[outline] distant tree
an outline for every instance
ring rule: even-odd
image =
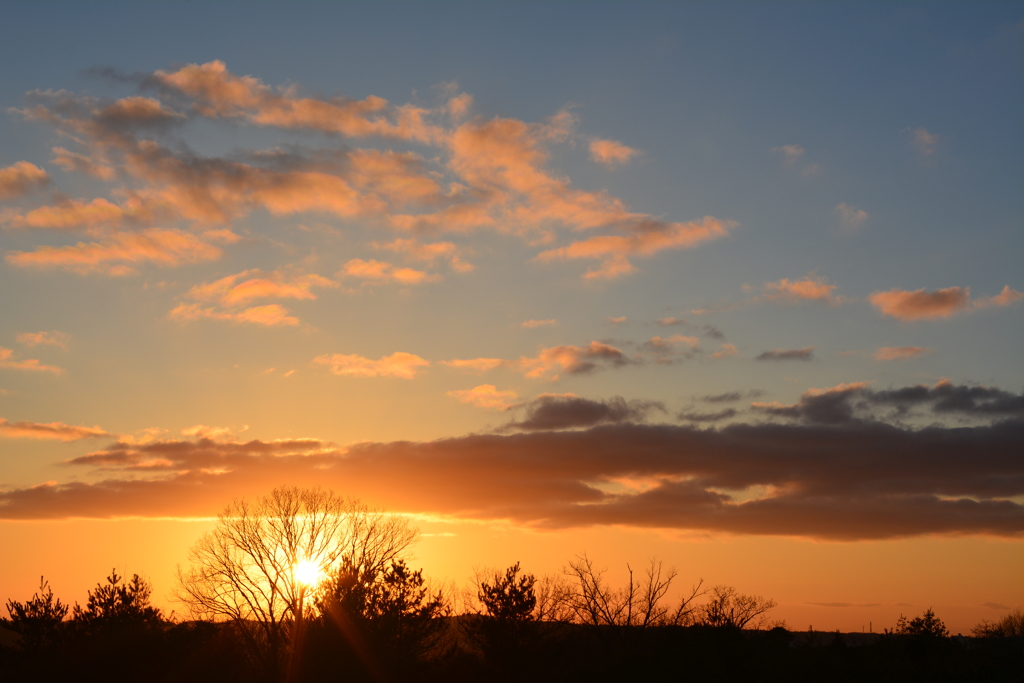
[[[592,561],[584,554],[579,556],[563,570],[569,581],[562,599],[574,622],[599,626],[626,626],[643,627],[667,625],[685,625],[691,623],[694,613],[693,601],[701,594],[702,580],[693,586],[689,594],[684,593],[675,609],[665,605],[664,601],[677,574],[674,567],[664,571],[662,562],[652,559],[643,578],[636,577],[631,567],[627,565],[629,579],[626,587],[618,590],[609,587],[604,580],[604,569],[596,569]]]
[[[155,626],[162,622],[162,612],[150,604],[151,586],[136,573],[126,584],[113,568],[111,574],[105,579],[105,583],[98,583],[94,590],[89,591],[87,603],[85,607],[76,604],[73,610],[73,620],[77,626],[87,631],[106,630],[114,630]]]
[[[972,629],[972,636],[983,638],[1024,638],[1024,609],[1018,607],[996,622],[983,621]]]
[[[760,596],[738,594],[734,587],[722,585],[712,587],[710,600],[699,608],[697,615],[699,623],[709,626],[742,629],[748,627],[753,621],[755,629],[762,624],[763,616],[778,604],[774,601]]]
[[[283,667],[285,650],[295,624],[303,619],[303,613],[315,599],[307,600],[308,586],[296,570],[302,563],[329,577],[349,566],[358,582],[378,574],[412,545],[418,533],[405,519],[373,510],[361,503],[318,488],[281,487],[254,501],[235,500],[219,515],[216,527],[195,544],[190,552],[191,568],[178,571],[178,598],[196,618],[231,621],[250,645],[250,652],[268,669]],[[319,588],[314,586],[309,598],[314,598]]]
[[[381,572],[364,572],[347,561],[316,597],[317,612],[321,614],[319,626],[332,632],[359,659],[373,678],[380,678],[387,672],[406,672],[437,646],[445,626],[440,617],[448,613],[448,606],[441,591],[431,591],[420,570],[412,571],[400,558]]]
[[[928,608],[922,616],[908,620],[902,614],[898,619],[896,627],[891,633],[898,635],[907,635],[928,638],[947,638],[949,634],[942,620],[937,618],[932,609]]]
[[[538,601],[535,588],[538,579],[532,574],[520,574],[520,564],[516,563],[502,572],[495,570],[477,578],[477,598],[484,609],[484,614],[464,620],[465,630],[470,639],[484,654],[488,660],[504,669],[513,668],[525,649],[530,647],[537,630],[530,626],[536,620]]]
[[[5,604],[11,619],[3,625],[21,635],[21,648],[28,650],[42,649],[54,645],[59,638],[59,631],[70,607],[54,597],[52,590],[45,578],[41,577],[39,591],[24,603],[11,599]]]

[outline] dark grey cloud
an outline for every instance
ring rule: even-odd
[[[709,324],[703,324],[702,328],[704,336],[720,340],[724,340],[726,338],[724,333],[721,330],[714,326]]]
[[[717,412],[703,413],[692,411],[683,411],[678,414],[677,418],[682,421],[697,422],[714,422],[728,419],[737,415],[739,411],[729,408]]]
[[[884,417],[884,411],[895,409],[895,416],[899,418],[910,417],[914,408],[932,417],[951,416],[986,420],[990,419],[1013,418],[1024,419],[1024,394],[1016,394],[994,387],[955,385],[945,380],[933,386],[920,385],[892,390],[874,391],[865,383],[842,385],[829,389],[805,392],[796,404],[786,405],[775,403],[753,403],[752,408],[768,415],[820,424],[840,424],[859,421],[876,421]]]
[[[745,398],[757,398],[763,395],[764,392],[757,390],[753,390],[746,392],[742,392],[736,391],[702,396],[700,400],[710,403],[716,403],[733,402],[741,400]]]
[[[814,356],[814,347],[807,347],[799,349],[791,349],[787,350],[781,349],[777,349],[770,351],[765,351],[755,357],[755,360],[762,361],[787,361],[791,360],[808,361],[812,360]]]
[[[604,424],[610,424],[626,422],[641,422],[654,410],[665,412],[665,406],[659,402],[639,401],[627,401],[621,397],[614,397],[606,401],[597,401],[574,396],[543,395],[523,406],[527,414],[522,420],[513,422],[505,426],[505,430],[515,429],[526,430],[551,430],[574,429]]]
[[[550,528],[620,525],[843,540],[890,538],[932,534],[980,534],[1024,538],[1024,506],[1011,499],[1024,495],[1024,460],[1020,457],[1024,420],[1010,419],[983,426],[931,427],[915,430],[878,422],[733,424],[716,430],[664,424],[607,423],[581,430],[537,430],[508,434],[478,434],[429,442],[362,443],[341,449],[317,440],[222,442],[205,439],[157,442],[143,445],[118,443],[66,463],[101,482],[46,485],[0,492],[0,519],[214,514],[234,497],[259,494],[283,482],[301,486],[319,484],[392,510],[447,515],[467,519],[510,519],[519,524]],[[645,482],[634,490],[620,488],[628,481]],[[618,483],[612,490],[601,482]]]

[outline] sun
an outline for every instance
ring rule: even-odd
[[[323,573],[320,567],[313,563],[306,560],[303,560],[296,563],[293,570],[295,579],[300,583],[307,586],[311,586],[320,582],[323,578]]]

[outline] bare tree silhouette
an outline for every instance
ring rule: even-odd
[[[328,577],[345,567],[355,567],[359,577],[375,576],[415,542],[418,532],[403,518],[382,513],[354,500],[341,498],[334,493],[317,488],[280,487],[251,503],[243,499],[232,502],[219,516],[217,526],[197,542],[190,551],[191,567],[187,570],[178,569],[178,598],[198,618],[233,622],[251,650],[266,666],[279,668],[284,664],[285,649],[308,607],[314,605],[318,587],[308,585],[310,579],[297,570],[301,565],[306,573]]]
[[[738,594],[734,587],[722,585],[711,588],[711,599],[705,604],[700,607],[698,617],[700,622],[705,625],[717,627],[728,627],[740,629],[744,628],[776,606],[776,601],[759,596]],[[761,625],[761,619],[754,624],[756,628]]]

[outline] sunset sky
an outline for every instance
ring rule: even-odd
[[[680,583],[723,583],[779,601],[772,615],[795,629],[879,630],[931,606],[955,634],[1024,604],[1024,11],[1019,3],[221,3],[11,3],[0,22],[0,543],[0,600],[28,598],[44,573],[59,596],[74,603],[113,567],[152,579],[158,604],[172,610],[173,570],[227,502],[284,484],[319,485],[411,517],[424,533],[413,560],[434,578],[464,585],[477,567],[512,565],[549,575],[584,551],[616,579],[653,556],[678,569]]]

